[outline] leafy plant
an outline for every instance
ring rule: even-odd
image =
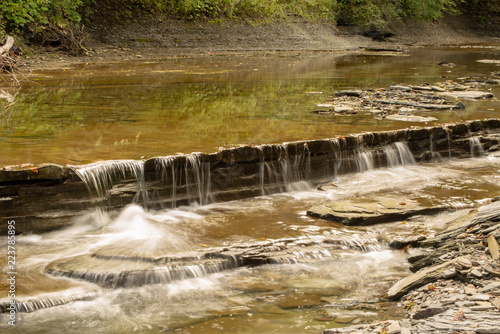
[[[422,20],[436,20],[442,17],[445,12],[458,13],[457,6],[464,1],[462,0],[371,0],[339,0],[339,23],[344,24],[353,24],[363,26],[373,25],[380,26],[388,22],[405,18],[410,18],[417,21]]]

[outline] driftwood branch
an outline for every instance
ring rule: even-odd
[[[15,98],[15,96],[3,90],[0,90],[0,99],[4,99],[8,101],[7,102],[11,103],[14,102]]]
[[[0,56],[4,55],[3,54],[8,52],[12,47],[14,43],[14,38],[10,36],[7,36],[6,41],[6,43],[2,46],[0,46]]]

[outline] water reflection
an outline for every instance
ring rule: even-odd
[[[29,78],[37,85],[23,87],[17,96],[8,121],[4,117],[0,135],[0,164],[55,162],[60,163],[84,163],[107,159],[137,159],[143,156],[167,155],[179,152],[189,153],[194,151],[213,152],[220,146],[273,143],[296,140],[325,138],[364,131],[393,129],[413,125],[402,122],[375,119],[370,115],[339,117],[315,115],[310,112],[336,90],[348,88],[386,87],[395,82],[418,84],[456,78],[463,76],[486,76],[496,69],[496,65],[475,62],[490,56],[491,49],[416,49],[408,54],[385,56],[371,54],[340,57],[330,53],[288,55],[278,54],[246,54],[192,58],[180,57],[151,62],[100,64],[89,64],[66,69],[36,72]],[[466,101],[467,111],[461,115],[451,112],[432,113],[441,122],[489,117],[499,110],[499,102],[483,101]],[[441,61],[457,63],[455,68],[437,66]]]

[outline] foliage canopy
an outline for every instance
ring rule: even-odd
[[[7,33],[21,33],[29,26],[31,31],[49,26],[63,29],[78,26],[82,20],[109,19],[110,15],[102,15],[112,13],[111,17],[130,17],[148,13],[156,15],[173,15],[187,20],[210,19],[256,20],[285,19],[289,16],[298,16],[310,20],[325,20],[340,24],[351,24],[363,26],[380,25],[400,19],[427,20],[436,20],[442,17],[444,13],[456,13],[461,10],[472,14],[479,22],[486,19],[488,15],[498,15],[500,11],[500,0],[323,0],[0,0],[0,43]]]

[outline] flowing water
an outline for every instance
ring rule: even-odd
[[[409,56],[387,57],[369,55],[340,58],[327,54],[281,58],[274,55],[250,55],[202,59],[178,58],[163,62],[82,66],[61,71],[38,72],[34,79],[44,85],[44,90],[34,87],[18,93],[22,98],[1,133],[0,164],[48,161],[73,164],[96,203],[104,201],[116,180],[131,175],[137,181],[136,198],[123,209],[117,212],[91,208],[65,229],[43,234],[20,235],[17,239],[17,271],[18,323],[15,329],[8,326],[6,314],[0,315],[0,329],[14,333],[84,332],[109,333],[318,333],[327,328],[344,326],[353,317],[361,321],[401,316],[401,308],[382,299],[385,291],[396,280],[408,274],[405,251],[390,250],[385,240],[398,236],[431,235],[451,221],[500,193],[500,157],[484,152],[478,139],[470,137],[470,159],[454,160],[442,155],[427,164],[417,164],[402,141],[384,149],[389,167],[376,170],[371,152],[360,145],[353,174],[337,175],[334,165],[324,188],[317,188],[308,179],[309,152],[290,160],[283,148],[279,162],[281,193],[270,195],[263,183],[276,175],[272,166],[260,160],[261,197],[218,203],[211,199],[210,170],[199,161],[196,154],[186,154],[186,172],[181,175],[172,163],[171,153],[213,152],[220,146],[242,144],[262,145],[377,130],[397,129],[414,124],[377,120],[365,114],[354,117],[321,117],[310,112],[331,93],[340,88],[386,87],[393,82],[413,83],[437,82],[443,74],[451,78],[488,75],[498,68],[475,60],[493,57],[498,49],[476,48],[471,49],[416,49]],[[455,209],[435,216],[418,216],[406,221],[350,228],[333,222],[309,217],[305,212],[315,205],[376,194],[396,194],[402,198],[414,198]],[[144,189],[143,157],[156,156],[157,172],[170,182],[170,207],[154,208],[149,203],[157,200]],[[466,101],[465,113],[440,112],[435,115],[441,122],[494,116],[500,109],[497,101]],[[180,178],[186,180],[189,206],[175,205]],[[259,251],[277,255],[269,261],[260,262]],[[457,63],[453,69],[435,66],[440,60]],[[2,237],[0,247],[5,251],[8,239]],[[332,155],[339,154],[333,139]]]
[[[170,59],[111,64],[84,64],[63,69],[40,71],[28,76],[33,83],[16,93],[17,102],[9,111],[8,123],[0,128],[0,165],[49,162],[67,164],[80,164],[113,159],[137,159],[154,156],[168,156],[176,153],[215,152],[218,147],[245,144],[259,145],[309,139],[320,139],[366,131],[387,130],[424,124],[375,119],[371,113],[354,116],[330,116],[313,114],[317,104],[325,103],[336,90],[352,88],[388,88],[392,83],[416,84],[433,83],[467,77],[483,78],[498,70],[498,65],[478,62],[476,60],[497,58],[498,48],[475,48],[415,49],[399,56],[365,55],[340,56],[334,53],[295,54],[290,57],[279,54],[248,54],[202,57],[177,57]],[[477,101],[463,100],[466,110],[433,112],[426,113],[438,119],[435,123],[495,117],[499,109],[499,101]],[[437,65],[443,61],[457,64],[451,68]],[[498,96],[499,89],[497,85],[488,87]]]

